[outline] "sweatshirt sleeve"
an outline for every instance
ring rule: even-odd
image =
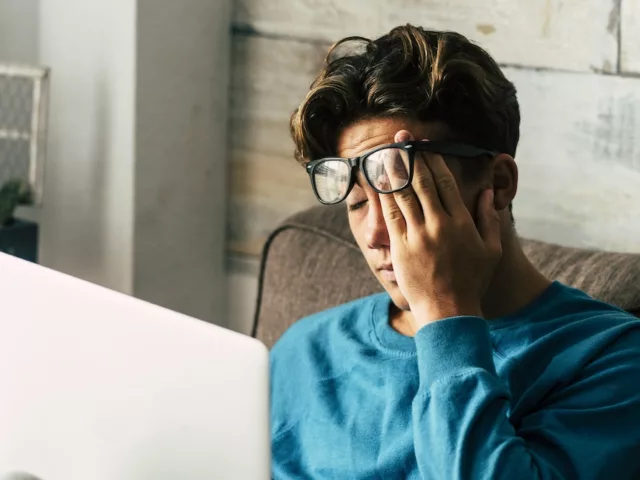
[[[416,335],[420,388],[412,404],[415,452],[422,478],[427,479],[568,479],[640,478],[640,339],[637,329],[629,330],[584,367],[580,376],[570,379],[514,426],[509,419],[510,393],[496,373],[487,322],[477,317],[456,317],[435,322],[422,328]]]

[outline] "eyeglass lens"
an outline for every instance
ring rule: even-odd
[[[318,165],[314,170],[314,180],[317,194],[320,200],[327,203],[332,203],[341,201],[349,186],[350,166],[345,162],[338,160],[326,160]]]
[[[380,192],[389,192],[401,189],[408,184],[410,173],[410,164],[408,152],[402,149],[394,148],[385,148],[371,154],[364,159],[363,172],[370,183]],[[329,159],[322,162],[314,170],[314,181],[318,197],[325,203],[335,203],[342,200],[349,186],[350,168],[348,164],[342,161]]]
[[[409,156],[408,152],[402,149],[394,148],[387,148],[375,152],[365,158],[363,167],[365,175],[371,184],[378,190],[382,192],[389,192],[400,189],[406,186],[409,182],[410,170]]]

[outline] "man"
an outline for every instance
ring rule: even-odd
[[[346,202],[351,230],[365,258],[387,292],[334,308],[295,323],[272,350],[272,418],[273,472],[275,479],[617,479],[640,478],[640,322],[631,315],[557,282],[550,282],[530,264],[519,245],[510,210],[517,191],[518,173],[514,158],[518,141],[520,116],[515,89],[486,52],[459,34],[433,32],[406,25],[374,41],[350,38],[337,43],[301,106],[294,113],[290,122],[298,160],[307,168],[315,194],[323,204]]]

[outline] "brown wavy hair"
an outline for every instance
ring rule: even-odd
[[[334,44],[330,49],[323,67],[302,103],[292,114],[290,127],[295,146],[295,158],[303,165],[312,159],[335,155],[337,139],[341,129],[355,121],[370,117],[406,116],[427,122],[437,122],[442,128],[442,137],[436,140],[455,140],[515,156],[519,135],[520,113],[514,85],[505,77],[497,64],[487,52],[458,33],[433,31],[410,25],[394,28],[390,33],[375,40],[358,37],[348,37]]]

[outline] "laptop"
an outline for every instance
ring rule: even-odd
[[[270,458],[268,356],[267,348],[257,340],[0,253],[0,478],[55,480],[256,480],[270,478]]]

